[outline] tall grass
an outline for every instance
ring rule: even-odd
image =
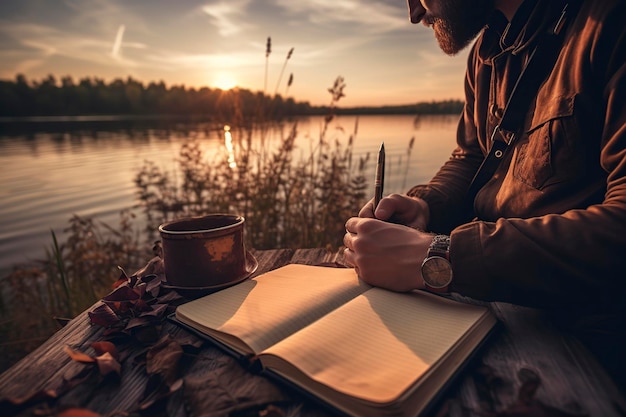
[[[340,77],[331,88],[331,113],[326,116],[318,138],[308,140],[298,136],[297,124],[274,126],[274,131],[283,132],[277,144],[267,139],[267,124],[248,128],[225,130],[225,143],[233,143],[231,151],[208,156],[203,150],[201,142],[192,139],[183,145],[178,159],[179,169],[174,172],[165,171],[148,161],[137,174],[135,181],[148,222],[148,233],[157,231],[158,224],[170,219],[219,212],[242,214],[247,219],[246,234],[248,245],[258,249],[285,247],[295,248],[328,246],[335,248],[341,244],[345,220],[356,213],[367,197],[365,171],[368,155],[353,162],[353,145],[358,127],[348,138],[330,137],[328,128],[334,118],[332,110],[343,95],[345,84]],[[258,140],[251,140],[255,134]]]
[[[65,232],[68,236],[65,242],[60,244],[54,231],[51,236],[52,242],[46,253],[46,258],[31,265],[16,266],[10,274],[2,279],[2,294],[0,330],[0,370],[4,369],[20,357],[36,347],[69,319],[85,310],[111,290],[111,285],[119,275],[118,265],[142,265],[148,258],[150,252],[141,249],[139,236],[133,229],[133,216],[128,210],[120,214],[120,224],[117,230],[103,223],[97,223],[92,219],[73,215]]]
[[[356,213],[368,197],[364,175],[369,155],[353,161],[353,146],[358,128],[357,123],[348,138],[332,136],[329,127],[333,121],[336,104],[344,95],[345,82],[340,76],[331,88],[330,113],[325,117],[318,139],[299,137],[297,123],[277,122],[262,117],[266,111],[260,104],[260,115],[252,122],[236,117],[229,126],[224,126],[224,146],[222,152],[207,156],[201,141],[191,138],[183,144],[177,157],[178,169],[168,172],[148,160],[135,176],[138,197],[147,220],[146,230],[138,232],[132,211],[123,211],[118,228],[75,215],[69,221],[65,241],[60,243],[54,231],[45,259],[33,265],[15,267],[11,274],[2,280],[0,334],[0,371],[38,345],[60,327],[57,319],[72,318],[86,309],[110,290],[110,286],[119,276],[118,265],[127,268],[139,268],[149,260],[159,224],[173,218],[220,212],[236,213],[246,217],[246,238],[248,247],[257,249],[319,247],[337,248],[341,245],[345,220]],[[281,132],[279,139],[271,139],[267,137],[269,130]]]

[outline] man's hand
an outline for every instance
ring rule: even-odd
[[[422,199],[399,194],[391,194],[381,200],[374,213],[372,199],[359,211],[359,217],[368,218],[374,218],[394,223],[402,224],[418,230],[427,230],[428,223],[430,214],[428,204]]]
[[[426,255],[433,238],[433,234],[428,234],[412,228],[371,218],[353,217],[346,222],[346,233],[344,237],[345,253],[345,260],[348,265],[353,266],[361,279],[372,285],[403,292],[424,287],[421,271],[421,265]]]

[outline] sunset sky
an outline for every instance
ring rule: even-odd
[[[76,81],[84,77],[97,77],[109,81],[130,76],[146,84],[151,81],[164,81],[167,85],[204,86],[226,88],[237,86],[255,91],[274,92],[316,105],[329,104],[330,96],[327,90],[338,76],[343,76],[347,86],[340,106],[408,104],[423,101],[462,98],[462,85],[467,49],[455,57],[448,57],[439,50],[430,28],[409,23],[404,0],[0,0],[0,79],[14,79],[19,72],[36,81],[52,74],[58,79],[69,74]],[[266,81],[266,41],[269,36],[272,41]],[[287,54],[292,47],[294,53],[281,74]],[[290,74],[295,78],[292,85],[287,91],[286,84]]]

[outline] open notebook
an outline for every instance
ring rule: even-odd
[[[477,348],[497,323],[488,308],[456,302],[424,291],[398,293],[372,287],[360,281],[353,269],[291,264],[226,289],[179,306],[175,315],[176,320],[217,343],[236,355],[252,357],[261,364],[263,371],[290,383],[348,415],[418,416]]]

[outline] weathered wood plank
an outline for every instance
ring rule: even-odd
[[[433,414],[454,417],[510,415],[514,408],[520,416],[548,415],[577,416],[622,416],[626,414],[623,395],[619,393],[599,364],[577,340],[553,327],[539,311],[500,303],[488,304],[502,322],[501,328],[476,358],[444,393]],[[184,387],[154,406],[172,416],[214,416],[227,415],[236,410],[262,407],[264,403],[273,402],[286,416],[321,417],[331,415],[327,411],[260,376],[248,373],[234,360],[208,343],[197,352],[185,354],[181,366]],[[0,400],[26,398],[40,391],[53,389],[62,392],[64,380],[70,380],[91,366],[73,362],[63,350],[65,345],[88,352],[90,343],[102,338],[102,329],[91,325],[86,312],[77,317],[33,352],[0,376]],[[121,377],[117,380],[103,381],[97,372],[88,373],[81,383],[64,393],[59,400],[47,402],[52,406],[69,406],[84,407],[104,415],[136,411],[140,404],[149,405],[150,380],[141,361],[145,348],[138,345],[130,350],[131,354],[123,361]],[[289,263],[322,264],[341,264],[342,254],[321,249],[252,251],[259,263],[256,275]],[[188,339],[190,334],[167,321],[162,327],[161,335],[170,335],[176,340]],[[15,415],[29,415],[33,408],[25,408]],[[520,400],[520,394],[527,393],[525,402]]]

